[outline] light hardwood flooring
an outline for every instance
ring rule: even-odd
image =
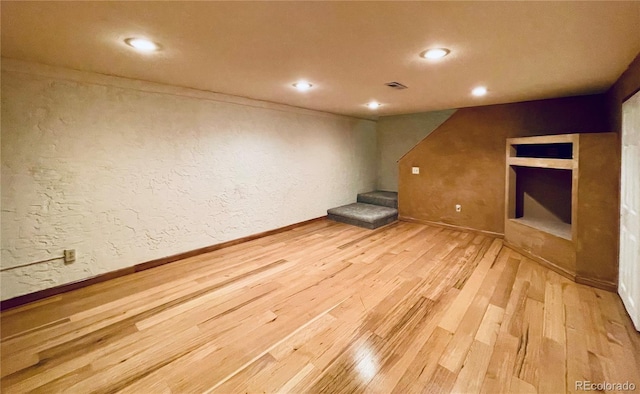
[[[503,241],[476,234],[405,222],[397,223],[372,231],[323,220],[284,232],[75,291],[1,313],[1,392],[116,392],[139,393],[166,392],[360,392],[385,393],[444,392],[472,393],[527,392],[561,393],[575,390],[575,381],[610,382],[634,382],[640,391],[640,335],[633,328],[616,294],[573,283],[501,245]]]

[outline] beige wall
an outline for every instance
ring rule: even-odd
[[[17,62],[2,60],[2,225],[2,268],[61,256],[65,248],[77,249],[77,262],[65,267],[61,259],[1,273],[2,300],[160,258],[325,215],[326,209],[353,201],[357,193],[375,188],[376,133],[373,122],[210,93]]]
[[[413,114],[381,117],[378,121],[377,126],[378,155],[377,160],[377,187],[379,190],[398,191],[398,160],[419,142],[428,135],[453,114],[456,110],[445,110]]]

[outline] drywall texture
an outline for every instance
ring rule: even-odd
[[[451,116],[456,110],[445,110],[404,115],[382,117],[378,119],[377,127],[378,155],[378,165],[377,186],[378,190],[398,191],[398,162],[400,158]]]
[[[63,256],[63,249],[76,248],[78,261],[66,267],[61,259],[1,273],[2,300],[170,255],[211,245],[325,215],[328,208],[354,201],[357,193],[371,190],[375,184],[376,135],[374,122],[234,98],[222,102],[220,95],[89,74],[35,66],[7,66],[3,60],[2,87],[2,268]]]
[[[504,233],[505,154],[506,138],[514,137],[582,132],[604,132],[609,127],[604,95],[575,97],[460,109],[399,161],[399,216],[428,221],[439,222],[498,233]],[[420,175],[411,175],[412,166],[420,167]],[[462,204],[461,213],[455,212],[455,204]]]

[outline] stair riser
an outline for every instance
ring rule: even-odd
[[[357,197],[357,202],[370,204],[375,205],[388,207],[397,209],[397,200],[382,198],[378,198],[359,194]]]
[[[360,227],[370,229],[375,229],[395,221],[399,218],[397,215],[392,216],[371,222],[367,222],[351,218],[344,217],[338,215],[328,214],[327,218],[331,220]]]

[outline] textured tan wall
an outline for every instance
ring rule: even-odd
[[[620,185],[618,175],[620,168],[619,152],[617,135],[612,133],[581,136],[579,144],[580,155],[577,206],[577,237],[578,241],[576,247],[577,256],[576,275],[580,278],[585,278],[611,284],[614,288],[617,282],[618,266],[619,222],[619,199]]]
[[[441,222],[481,230],[504,233],[505,139],[512,137],[569,133],[607,132],[609,125],[605,95],[594,95],[460,109],[438,128],[422,141],[399,162],[399,211],[401,216],[430,221]],[[411,166],[420,166],[420,175],[411,175]],[[462,204],[462,212],[455,213],[455,204]]]

